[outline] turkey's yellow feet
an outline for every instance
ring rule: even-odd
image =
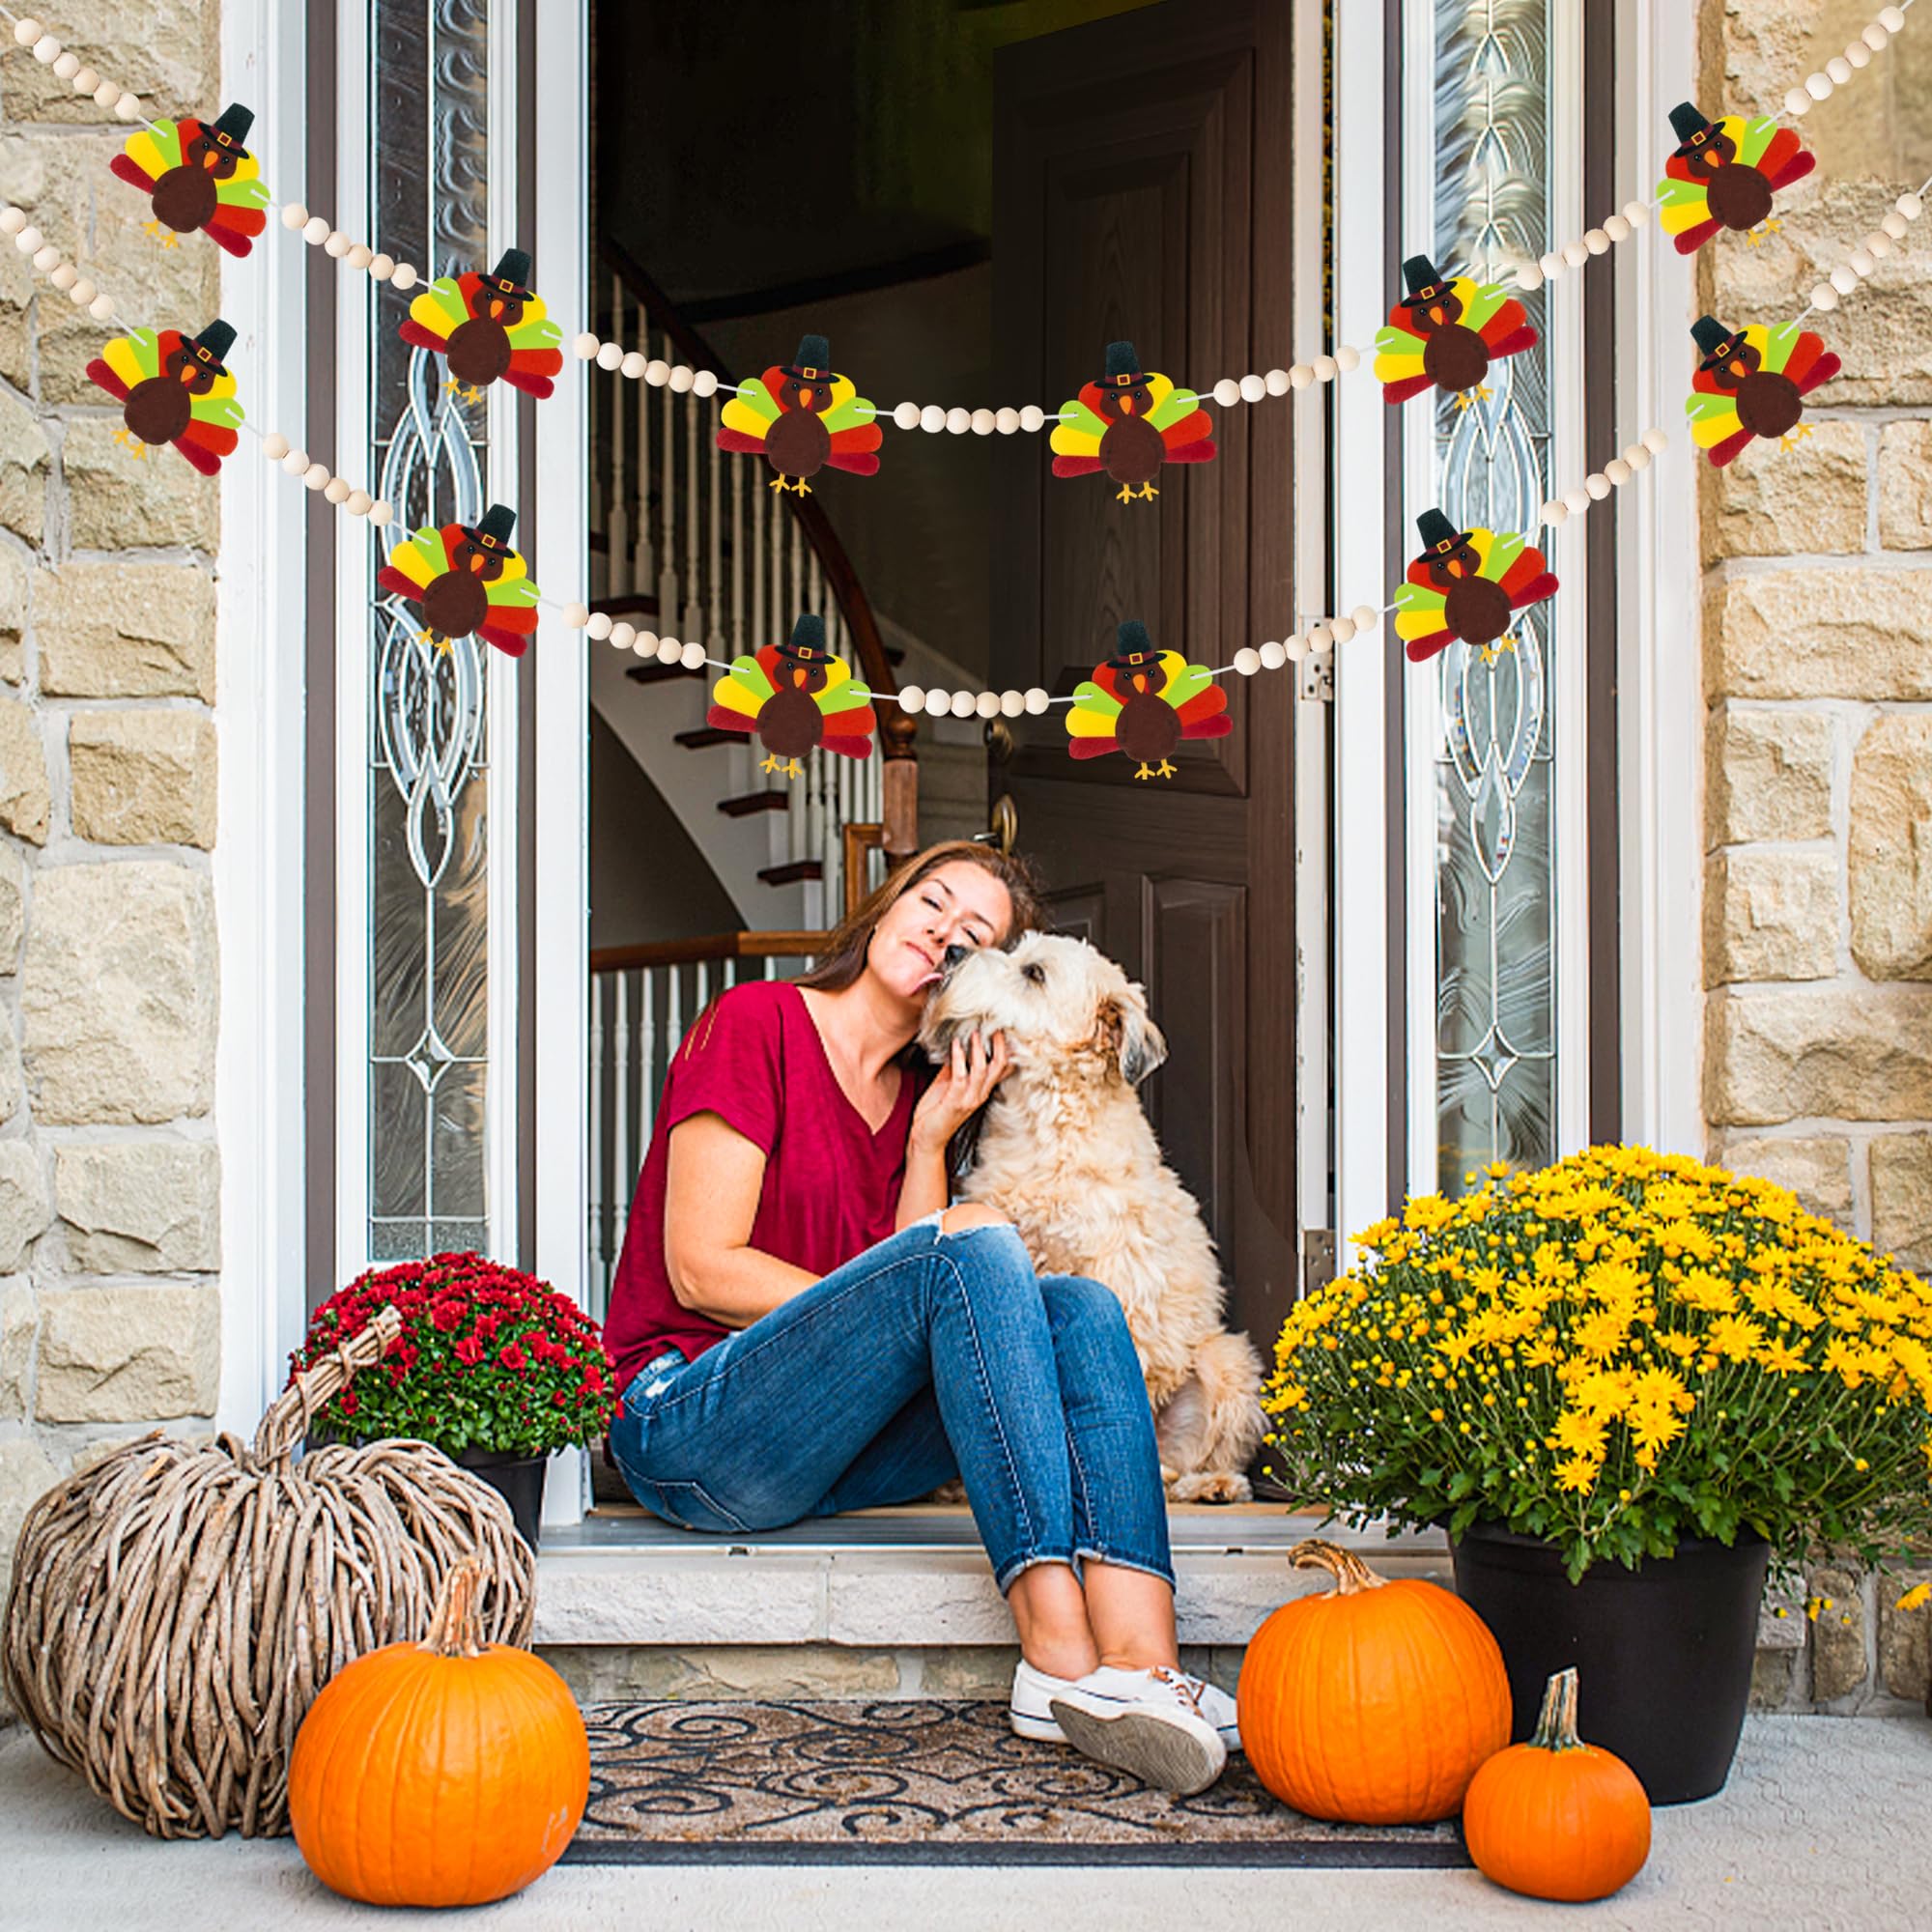
[[[794,757],[788,762],[784,775],[789,780],[797,779],[803,776],[802,764]]]
[[[1813,437],[1813,430],[1809,424],[1801,422],[1788,434],[1780,438],[1780,449],[1791,448],[1797,441]]]
[[[1769,217],[1747,233],[1747,246],[1756,247],[1769,234],[1781,232],[1781,221],[1775,217]]]
[[[1117,495],[1116,500],[1122,503],[1132,500],[1135,494],[1133,487],[1129,485],[1123,485]]]
[[[156,236],[164,248],[177,248],[180,244],[178,234],[157,219],[143,223],[143,232]]]
[[[442,385],[445,392],[460,391],[458,399],[464,402],[475,402],[483,396],[482,388],[465,382],[461,379],[451,378]]]
[[[795,493],[801,496],[813,494],[810,485],[802,478],[796,481],[792,487]]]
[[[1141,763],[1135,775],[1137,780],[1150,780],[1157,776],[1164,779],[1175,777],[1177,768],[1163,757],[1154,769],[1151,769],[1145,762]]]
[[[452,639],[430,629],[424,629],[415,634],[415,642],[433,644],[440,655],[446,655],[452,650]]]
[[[1151,500],[1158,497],[1159,492],[1150,483],[1142,486],[1137,495],[1140,499]]]
[[[130,449],[137,460],[145,454],[146,445],[140,438],[124,426],[114,432],[113,441]]]
[[[782,762],[776,754],[768,754],[759,767],[761,773],[769,774],[780,769]]]
[[[1516,652],[1519,641],[1512,636],[1505,636],[1494,642],[1478,647],[1482,662],[1487,666],[1493,665],[1502,654]]]
[[[1457,392],[1455,400],[1458,411],[1465,411],[1472,407],[1478,400],[1491,400],[1494,392],[1485,384],[1479,384],[1470,389]]]
[[[789,780],[802,776],[802,768],[797,758],[783,758],[773,753],[761,762],[760,771],[767,774],[776,772]]]

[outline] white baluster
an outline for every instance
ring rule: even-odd
[[[679,398],[685,422],[686,458],[684,486],[685,569],[685,603],[678,635],[688,641],[705,637],[700,568],[700,521],[703,499],[698,460],[698,432],[701,404],[689,390]]]
[[[660,498],[661,502],[658,594],[659,599],[658,627],[660,635],[672,635],[676,632],[679,589],[677,577],[674,517],[676,512],[675,426],[671,393],[667,389],[661,403],[663,426],[661,448]],[[668,360],[672,349],[668,337],[663,345]]]
[[[642,1070],[640,1122],[639,1132],[640,1144],[647,1147],[653,1132],[657,1097],[661,1083],[656,1071],[657,1025],[656,977],[654,971],[647,969],[640,975],[641,1022],[639,1056]],[[622,1197],[628,1202],[632,1182],[626,1179]]]
[[[631,514],[626,490],[626,390],[632,386],[627,378],[614,373],[605,385],[611,398],[613,460],[612,506],[607,528],[609,594],[613,598],[627,595],[632,588]],[[624,334],[624,290],[620,279],[612,277],[612,339],[621,342]]]
[[[732,536],[730,601],[731,617],[731,655],[736,656],[745,652],[745,518],[746,464],[735,460],[730,469],[732,499],[731,515]]]
[[[611,1197],[622,1182],[621,1176],[612,1180],[608,1164],[609,1149],[606,1144],[603,1078],[605,1067],[606,1032],[604,1016],[609,975],[596,975],[591,979],[588,1048],[589,1073],[589,1132],[590,1163],[588,1217],[592,1286],[591,1315],[602,1322],[608,1313],[609,1289],[615,1259],[611,1213]]]
[[[773,640],[767,605],[767,587],[770,581],[770,555],[772,545],[773,493],[761,486],[752,491],[753,539],[749,559],[752,575],[752,635],[748,644],[753,652],[764,647]]]
[[[612,1150],[613,1194],[627,1203],[637,1176],[631,1160],[631,1104],[630,1078],[634,1045],[630,1021],[630,972],[619,971],[614,978],[614,1094]]]
[[[702,413],[707,424],[709,487],[708,559],[708,601],[709,622],[706,634],[712,655],[721,655],[724,645],[724,582],[722,553],[724,525],[722,454],[717,440],[723,407],[715,400],[701,404],[694,397],[694,413]]]
[[[651,386],[641,380],[635,385],[637,400],[637,444],[636,448],[637,510],[634,526],[634,559],[631,581],[634,590],[650,595],[657,586],[656,548],[653,541],[650,496],[651,463],[650,434]],[[638,314],[639,342],[642,353],[649,356],[649,318],[639,303]]]
[[[667,1024],[665,1041],[665,1063],[668,1075],[670,1063],[681,1045],[683,1037],[683,972],[680,966],[673,964],[667,968]]]

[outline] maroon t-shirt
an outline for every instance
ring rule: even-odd
[[[668,1070],[612,1286],[605,1334],[622,1390],[654,1354],[674,1346],[690,1360],[734,1332],[676,1301],[665,1260],[665,1214],[669,1135],[682,1121],[713,1112],[768,1155],[750,1245],[821,1278],[894,1232],[913,1109],[925,1075],[906,1068],[892,1114],[875,1135],[839,1087],[806,1002],[789,981],[753,981],[726,990],[693,1022]]]

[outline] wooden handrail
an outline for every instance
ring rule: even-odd
[[[815,498],[787,493],[783,500],[815,553],[855,646],[868,688],[889,697],[898,690],[869,602],[838,534]],[[895,702],[876,706],[883,759],[886,850],[895,859],[917,848],[916,719]],[[599,244],[603,261],[618,275],[648,317],[694,368],[711,370],[724,386],[737,382],[703,337],[686,322],[654,280],[620,244],[608,240]]]
[[[591,950],[589,957],[591,975],[725,959],[802,958],[812,958],[818,954],[829,935],[822,931],[739,931]]]

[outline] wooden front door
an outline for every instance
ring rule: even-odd
[[[995,325],[997,394],[1052,409],[1103,373],[1107,344],[1131,340],[1142,365],[1206,394],[1219,378],[1290,365],[1290,13],[1278,0],[1175,0],[1001,50],[996,62]],[[1233,734],[1180,746],[1173,779],[1137,780],[1135,761],[1116,754],[1077,763],[1066,754],[1064,706],[1019,727],[1027,742],[992,766],[992,789],[1016,814],[1016,845],[1042,868],[1063,928],[1089,938],[1144,981],[1172,1056],[1143,1091],[1168,1158],[1205,1208],[1230,1288],[1230,1319],[1267,1355],[1296,1285],[1293,683],[1279,672],[1226,677]],[[1155,643],[1210,668],[1230,663],[1237,647],[1291,633],[1291,403],[1212,410],[1219,454],[1212,463],[1162,469],[1157,500],[1121,503],[1106,476],[1053,477],[1044,437],[1001,440],[994,599],[993,681],[1064,693],[1115,649],[1115,625],[1140,617]]]

